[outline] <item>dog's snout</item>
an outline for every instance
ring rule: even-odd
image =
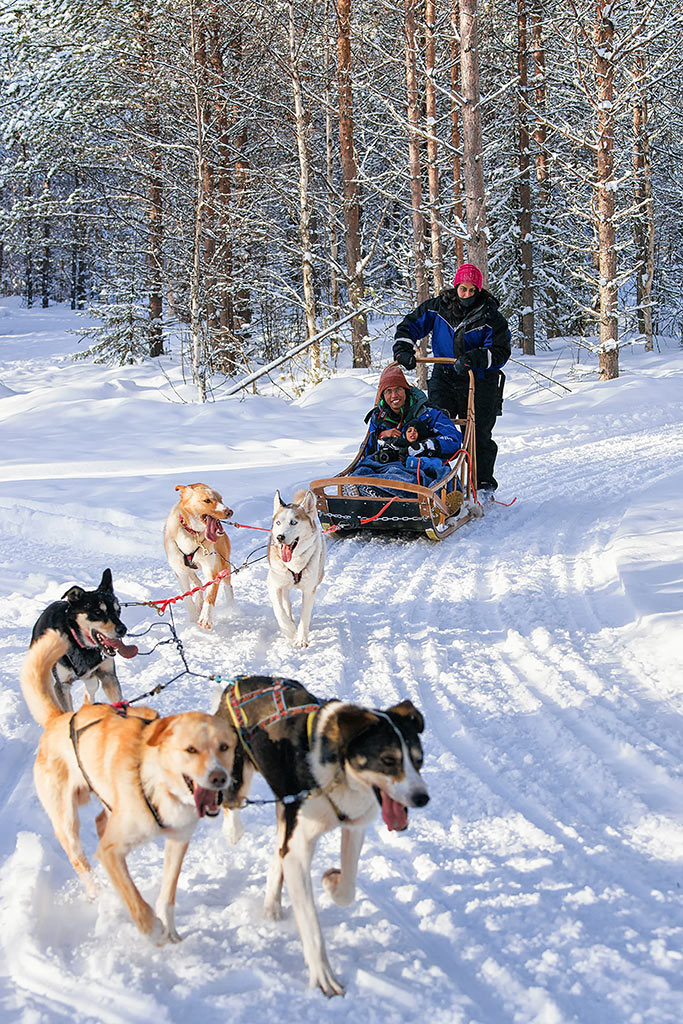
[[[209,776],[209,782],[211,786],[216,789],[222,789],[226,786],[228,777],[226,772],[219,769],[214,769]]]
[[[429,802],[430,798],[426,791],[421,790],[416,792],[412,794],[412,798],[413,806],[418,807],[423,807]]]
[[[278,543],[278,544],[282,545],[284,543],[285,539],[285,534],[281,533],[277,535],[276,539]]]
[[[127,628],[124,623],[119,623],[116,627],[116,635],[119,637],[123,637],[128,632]]]

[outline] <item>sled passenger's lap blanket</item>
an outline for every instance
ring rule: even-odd
[[[365,456],[353,470],[351,475],[381,477],[394,481],[402,481],[425,486],[432,486],[448,474],[450,466],[437,458],[421,458],[409,457],[405,464],[399,461],[387,463],[380,463],[371,456]]]

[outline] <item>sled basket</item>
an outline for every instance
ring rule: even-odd
[[[452,420],[461,430],[463,438],[462,448],[449,460],[448,474],[431,487],[380,477],[354,476],[353,470],[361,460],[368,438],[367,434],[351,464],[338,475],[311,482],[310,488],[316,496],[318,513],[324,530],[340,534],[360,531],[422,534],[435,541],[443,539],[472,519],[484,515],[481,506],[476,500],[472,480],[476,475],[475,451],[474,374],[469,370],[469,392],[466,418]],[[454,362],[450,359],[421,358],[420,362]]]

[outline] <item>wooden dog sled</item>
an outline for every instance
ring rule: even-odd
[[[462,448],[449,459],[449,473],[432,487],[379,477],[354,476],[353,470],[360,461],[369,435],[368,431],[352,463],[336,476],[313,481],[309,486],[316,496],[318,513],[324,529],[338,532],[360,531],[420,533],[435,541],[442,540],[474,518],[483,516],[483,509],[477,500],[473,482],[476,478],[474,393],[474,375],[470,369],[467,414],[465,418],[452,420],[460,428],[463,438]],[[420,363],[455,363],[454,358],[418,357]]]

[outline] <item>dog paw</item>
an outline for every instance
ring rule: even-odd
[[[301,633],[298,631],[292,639],[293,645],[300,648],[307,648],[309,644],[308,636]]]
[[[161,946],[172,940],[168,930],[165,924],[159,918],[155,916],[151,930],[147,933],[152,942],[157,946]]]
[[[281,904],[279,900],[264,902],[263,911],[264,918],[274,921],[278,921],[282,920],[283,914]]]
[[[332,900],[339,906],[348,906],[353,902],[355,894],[355,890],[349,890],[343,887],[343,880],[341,870],[336,868],[327,870],[322,877],[322,881],[323,887]]]
[[[309,985],[313,988],[320,988],[324,995],[329,998],[337,995],[343,996],[345,991],[345,987],[334,975],[328,962],[320,964],[309,968]]]
[[[210,621],[205,621],[200,618],[197,623],[199,627],[207,631],[211,631],[214,627]]]

